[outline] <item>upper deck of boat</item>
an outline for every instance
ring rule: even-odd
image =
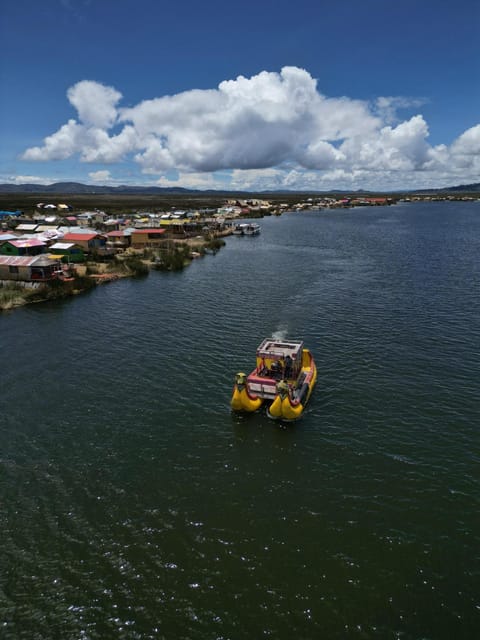
[[[257,350],[257,356],[261,358],[279,359],[283,359],[289,356],[292,360],[296,360],[298,356],[302,351],[303,347],[303,341],[284,341],[267,338],[260,345]]]

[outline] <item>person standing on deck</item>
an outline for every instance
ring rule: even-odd
[[[285,358],[285,378],[291,377],[292,373],[293,360],[292,359],[288,354]]]

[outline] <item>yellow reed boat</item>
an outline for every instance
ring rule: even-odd
[[[256,353],[256,368],[248,375],[241,372],[236,374],[231,402],[231,406],[234,411],[252,412],[258,410],[265,402],[268,416],[275,419],[293,420],[298,419],[303,413],[305,406],[309,399],[317,378],[317,369],[311,352],[304,347],[303,341],[289,340],[277,340],[273,338],[266,338],[258,347]]]

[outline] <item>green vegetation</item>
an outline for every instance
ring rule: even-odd
[[[149,266],[137,255],[130,255],[126,256],[114,256],[113,260],[110,261],[106,269],[107,273],[131,276],[135,277],[146,276],[149,272]]]
[[[157,270],[168,271],[178,271],[183,269],[190,261],[190,256],[191,250],[187,243],[167,243],[165,247],[159,251],[158,257],[154,260],[153,268]]]
[[[132,276],[137,277],[144,276],[149,273],[149,268],[140,258],[135,256],[131,256],[123,260],[123,263],[126,269],[130,272]]]
[[[205,243],[204,248],[204,249],[208,251],[209,250],[214,253],[217,253],[221,247],[225,246],[225,242],[223,239],[219,238],[212,238]]]

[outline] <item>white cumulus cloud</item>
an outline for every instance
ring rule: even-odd
[[[453,152],[468,155],[478,155],[480,152],[480,124],[467,130],[458,138],[453,146]]]
[[[108,87],[93,81],[84,80],[76,84],[67,91],[67,97],[71,104],[76,108],[80,120],[86,125],[91,125],[103,129],[108,129],[114,124],[117,117],[117,111],[116,106],[122,95],[112,87]]]
[[[81,144],[80,138],[82,137],[83,129],[75,120],[71,119],[55,133],[45,138],[43,147],[34,147],[27,149],[23,155],[23,159],[36,161],[57,160],[63,160],[68,158],[78,151]]]
[[[429,101],[424,98],[410,98],[402,96],[382,96],[377,98],[374,104],[374,110],[382,120],[388,124],[394,124],[398,122],[398,111],[402,109],[413,108],[417,109]]]
[[[327,97],[319,91],[316,80],[305,70],[295,67],[285,67],[279,72],[262,72],[249,78],[241,76],[222,82],[215,89],[193,90],[143,101],[129,108],[119,106],[123,95],[114,88],[89,80],[80,81],[68,90],[67,96],[78,115],[43,140],[43,145],[29,148],[22,154],[25,160],[63,160],[77,156],[82,162],[111,164],[127,161],[136,162],[143,173],[158,176],[160,184],[199,185],[217,185],[217,178],[203,178],[209,174],[221,171],[229,173],[231,187],[261,185],[265,188],[320,188],[334,180],[366,187],[384,182],[385,188],[393,187],[399,179],[411,185],[411,177],[422,175],[423,182],[441,180],[446,175],[464,175],[467,169],[471,174],[478,169],[480,150],[480,124],[466,131],[450,146],[440,145],[434,147],[428,142],[429,130],[424,117],[419,113],[401,122],[397,115],[398,110],[421,106],[425,100],[399,97],[382,97],[371,103],[346,97]],[[178,180],[163,177],[170,171],[178,172]]]
[[[90,172],[88,175],[91,180],[95,182],[99,182],[103,183],[111,180],[111,176],[110,171],[106,170],[99,170],[95,172]]]
[[[0,182],[4,181],[9,183],[18,184],[43,184],[54,183],[56,180],[53,178],[49,178],[44,176],[26,175],[10,175],[8,176],[0,176]]]
[[[192,172],[192,173],[179,174],[175,180],[162,175],[156,182],[156,185],[163,187],[178,187],[203,190],[212,189],[216,190],[225,188],[225,184],[215,174],[207,173]]]

